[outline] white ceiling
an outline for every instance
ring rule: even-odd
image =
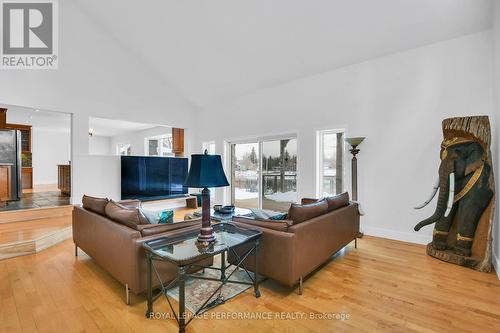
[[[108,136],[108,137],[120,135],[127,133],[145,130],[160,126],[162,125],[157,125],[140,123],[118,120],[106,119],[102,118],[91,117],[89,120],[89,128],[92,128],[94,130],[93,135],[98,136]],[[164,127],[171,128],[166,126]]]
[[[190,1],[168,0],[157,1],[105,0],[77,0],[80,9],[92,17],[98,24],[148,68],[162,76],[165,81],[178,89],[181,94],[195,105],[204,106],[226,98],[232,98],[252,91],[392,53],[491,28],[492,0],[249,0],[245,1],[229,0],[196,0]]]
[[[7,114],[7,122],[10,123],[25,125],[30,125],[34,128],[55,131],[71,132],[71,117],[69,114],[50,111],[10,105],[0,105],[0,107],[8,109]]]

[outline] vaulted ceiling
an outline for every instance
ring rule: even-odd
[[[200,107],[228,98],[232,98],[259,89],[385,55],[488,29],[491,25],[492,0],[229,0],[152,0],[142,1],[120,0],[76,0],[79,8],[87,14],[129,52],[137,59],[137,66],[147,66],[180,92],[183,97]]]

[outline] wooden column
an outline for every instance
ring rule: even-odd
[[[4,108],[0,108],[0,129],[4,129],[6,128],[7,120],[7,109]]]
[[[180,157],[184,156],[184,129],[180,128],[172,128],[172,150],[175,155]]]

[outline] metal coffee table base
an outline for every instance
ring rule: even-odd
[[[148,281],[147,292],[147,307],[146,317],[151,318],[153,315],[153,303],[164,294],[172,312],[179,326],[179,332],[184,333],[187,325],[202,311],[213,307],[224,302],[217,299],[209,304],[208,303],[213,296],[217,294],[226,283],[230,283],[254,286],[255,297],[260,297],[258,271],[258,251],[260,243],[258,239],[253,242],[253,246],[240,257],[233,247],[221,253],[221,268],[194,264],[183,266],[178,266],[178,277],[165,286],[154,264],[154,260],[158,260],[162,261],[163,259],[149,252],[147,254],[148,263],[147,268],[147,277]],[[186,318],[185,303],[185,283],[188,278],[215,281],[221,282],[217,289],[213,292],[198,310],[190,318]],[[219,279],[189,274],[188,271],[191,268],[213,269],[222,272]],[[168,295],[168,290],[173,287],[177,282],[179,289],[179,306],[178,313],[176,313]],[[255,252],[255,270],[253,278],[243,263],[248,256]],[[240,268],[243,268],[252,282],[230,280],[231,276]],[[161,290],[155,295],[153,295],[152,284],[152,276],[153,270],[160,284]],[[226,254],[230,251],[235,257],[238,263],[226,265]],[[226,270],[234,266],[236,268],[226,277]]]

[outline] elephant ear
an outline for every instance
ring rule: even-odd
[[[481,146],[481,145],[475,142],[475,143],[470,146],[471,151],[470,149],[466,162],[465,175],[469,175],[471,173],[475,172],[478,168],[482,166],[484,162],[484,150]]]

